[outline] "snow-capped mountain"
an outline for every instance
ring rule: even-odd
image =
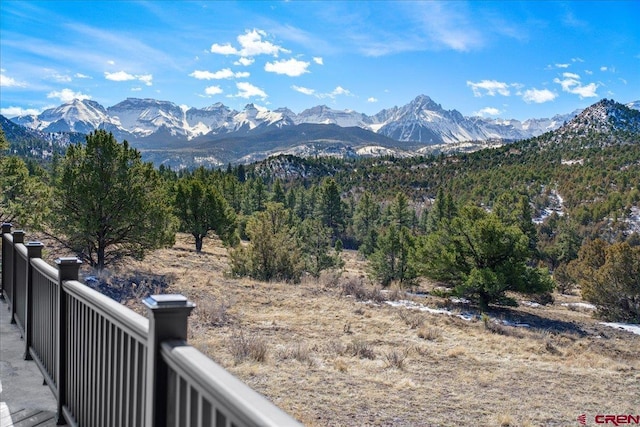
[[[629,108],[637,110],[640,110],[640,101],[635,101],[627,104],[625,105]]]
[[[46,132],[75,132],[88,133],[100,127],[106,123],[112,124],[111,118],[103,106],[94,101],[77,99],[55,108],[45,110],[39,115],[35,115],[23,116],[11,119],[13,122],[35,130]]]
[[[365,129],[372,130],[371,125],[373,123],[372,119],[364,114],[351,110],[337,110],[329,108],[325,105],[321,105],[303,111],[299,114],[293,117],[296,124],[306,123],[319,124],[334,124],[343,127],[352,127],[357,126]]]
[[[287,108],[271,110],[249,103],[242,111],[235,111],[219,102],[203,109],[182,107],[171,102],[152,99],[129,98],[113,106],[105,108],[93,100],[76,100],[45,111],[37,116],[22,116],[11,119],[16,123],[41,131],[73,131],[87,133],[97,128],[104,128],[114,133],[118,139],[159,141],[164,138],[185,141],[209,137],[214,138],[236,133],[259,132],[269,129],[304,124],[333,124],[343,127],[359,127],[404,142],[427,145],[470,141],[515,140],[539,135],[550,130],[556,129],[578,112],[546,119],[533,119],[522,122],[515,120],[495,120],[476,117],[466,117],[456,110],[445,110],[428,96],[420,95],[407,105],[383,110],[372,117],[352,110],[335,110],[323,105],[311,108],[296,114]]]

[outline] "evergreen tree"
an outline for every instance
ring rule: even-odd
[[[507,304],[515,304],[514,300],[506,296],[506,291],[514,291],[524,293],[536,293],[549,292],[554,284],[545,270],[530,267],[525,263],[529,258],[529,240],[517,225],[506,225],[494,214],[474,206],[465,206],[457,217],[453,218],[449,227],[432,233],[424,238],[417,253],[422,272],[428,277],[454,284],[456,293],[475,301],[485,310],[490,303]]]
[[[321,271],[336,266],[341,266],[342,262],[338,255],[334,256],[329,253],[331,241],[331,231],[328,227],[324,227],[319,219],[307,218],[299,225],[299,236],[302,251],[305,261],[305,270],[315,277],[319,277]]]
[[[369,267],[372,276],[384,286],[386,286],[395,281],[402,285],[411,284],[417,275],[412,262],[413,253],[415,246],[415,241],[408,228],[392,224],[381,233],[378,240],[376,249],[369,258]]]
[[[359,250],[363,255],[368,256],[375,250],[378,233],[378,224],[380,217],[380,207],[374,200],[370,192],[365,191],[359,201],[356,207],[354,217],[354,226],[355,236],[359,244]]]
[[[332,230],[332,235],[335,239],[344,230],[345,224],[345,215],[343,203],[340,196],[340,192],[334,179],[326,179],[322,184],[320,189],[319,214],[323,224]]]
[[[181,231],[187,232],[193,235],[195,239],[196,252],[201,252],[203,240],[210,231],[214,231],[225,244],[235,244],[238,240],[235,232],[236,222],[235,213],[218,191],[196,179],[188,178],[183,178],[176,183],[174,205],[180,224]]]
[[[287,199],[286,201],[286,196],[283,188],[280,179],[276,179],[275,183],[274,183],[272,191],[271,200],[269,201],[276,203],[280,203],[284,205],[286,205]]]
[[[50,226],[67,246],[75,250],[92,266],[101,270],[110,262],[127,255],[142,258],[147,250],[173,244],[175,233],[173,216],[158,173],[150,163],[142,163],[139,151],[129,147],[126,140],[120,145],[112,135],[103,130],[97,130],[86,137],[86,145],[71,145],[60,165],[61,169],[56,182]]]
[[[237,277],[248,276],[262,281],[280,280],[298,282],[304,269],[299,243],[295,236],[295,231],[288,222],[289,214],[283,205],[268,202],[264,211],[257,212],[248,219],[246,231],[250,241],[247,247],[238,247],[230,252],[232,274]]]

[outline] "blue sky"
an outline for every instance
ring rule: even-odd
[[[426,94],[447,109],[456,109],[465,115],[524,119],[546,117],[583,108],[607,97],[624,103],[640,100],[640,1],[584,1],[553,2],[479,1],[387,2],[339,1],[231,2],[119,1],[3,1],[0,11],[0,113],[10,117],[23,113],[36,113],[74,98],[93,99],[107,108],[129,97],[158,99],[200,108],[219,102],[238,110],[250,102],[271,109],[287,106],[296,113],[322,103],[336,109],[350,109],[369,114],[408,103],[419,94]]]

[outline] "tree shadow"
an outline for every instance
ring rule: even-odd
[[[587,329],[582,325],[574,321],[568,321],[553,319],[532,313],[520,311],[509,308],[492,307],[488,314],[492,317],[506,321],[515,325],[528,325],[529,329],[533,330],[537,330],[541,332],[564,333],[574,334],[582,338],[592,334],[594,332]]]

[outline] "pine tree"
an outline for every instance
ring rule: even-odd
[[[180,229],[191,234],[195,237],[196,252],[201,252],[203,240],[210,231],[214,231],[225,244],[234,245],[238,240],[235,232],[236,222],[235,213],[225,200],[214,187],[204,184],[198,180],[190,178],[183,178],[176,183],[174,205],[176,213],[180,221]]]
[[[101,270],[110,262],[127,255],[142,258],[147,250],[173,244],[175,233],[175,222],[159,175],[150,163],[143,163],[138,151],[130,147],[126,141],[120,145],[112,135],[103,130],[97,130],[86,137],[86,145],[71,145],[60,165],[61,170],[56,181],[50,226],[67,246],[75,250],[92,266]]]
[[[354,226],[355,236],[359,243],[359,251],[366,256],[371,254],[375,250],[378,234],[378,224],[380,217],[380,207],[374,200],[370,192],[365,191],[359,201],[356,207],[354,217]]]

